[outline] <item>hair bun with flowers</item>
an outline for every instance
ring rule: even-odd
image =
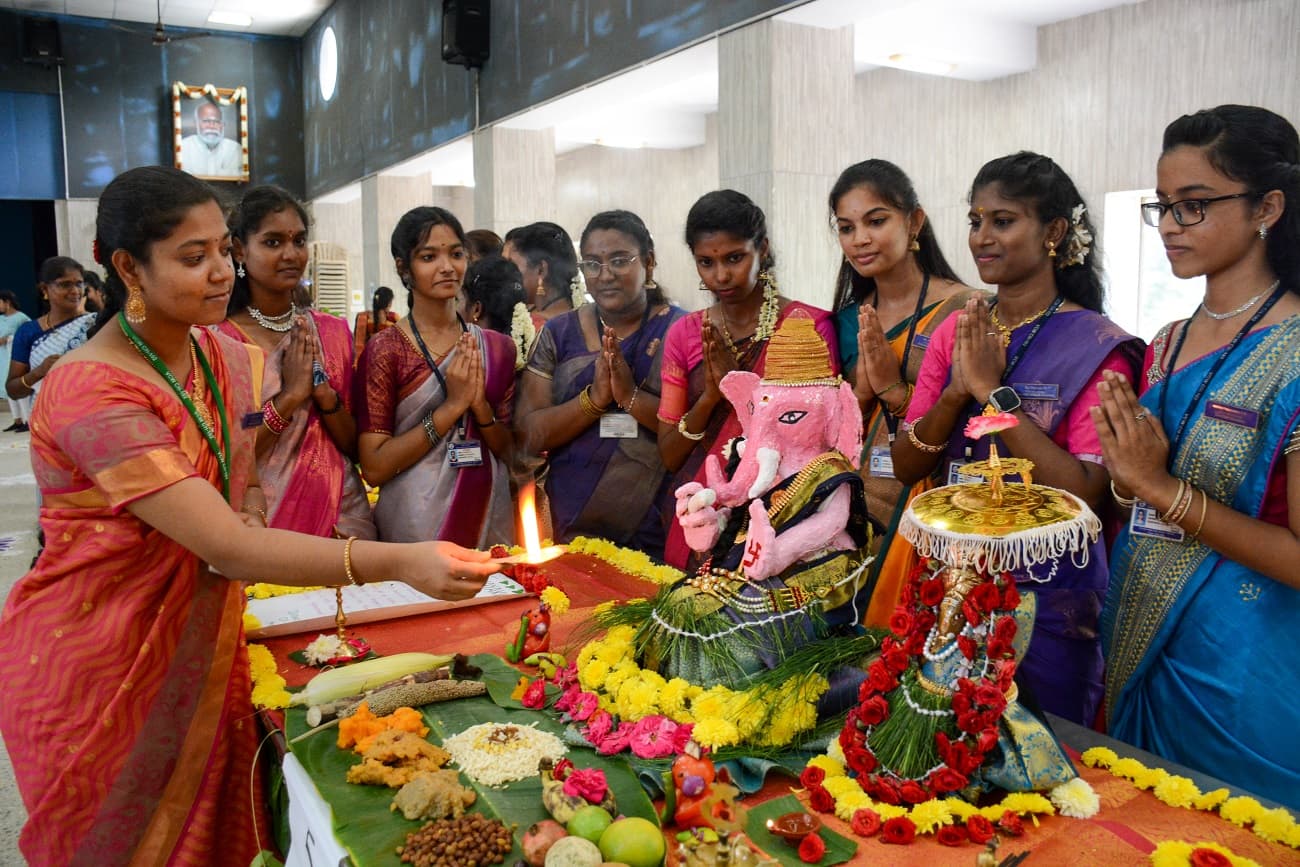
[[[1059,261],[1059,267],[1062,268],[1085,264],[1090,251],[1093,240],[1093,236],[1084,220],[1086,212],[1086,207],[1083,203],[1079,203],[1072,209],[1070,230],[1064,246],[1063,253]]]
[[[529,351],[535,340],[536,332],[532,319],[524,303],[518,302],[513,307],[509,333],[517,348],[516,370],[522,370],[527,364]]]
[[[576,309],[583,305],[586,301],[586,284],[581,269],[578,269],[575,274],[570,283],[571,303],[573,308]]]

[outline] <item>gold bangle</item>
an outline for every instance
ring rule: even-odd
[[[877,392],[877,397],[880,397],[898,387],[905,385],[904,379],[900,378],[899,380],[884,388]]]
[[[242,509],[242,511],[253,516],[260,517],[264,525],[269,527],[269,522],[267,512],[263,509],[259,507],[245,505]]]
[[[1201,532],[1203,528],[1206,517],[1208,506],[1208,496],[1204,490],[1200,491],[1202,498],[1202,503],[1199,520],[1195,531],[1189,535],[1191,540],[1198,540]]]
[[[705,432],[695,433],[690,432],[687,428],[686,417],[684,414],[677,424],[677,429],[680,435],[689,440],[695,442],[703,440],[705,436]]]
[[[31,392],[32,387],[26,380],[26,374],[20,375],[20,383]]]
[[[943,452],[947,447],[947,443],[936,445],[931,445],[920,440],[916,434],[914,424],[905,422],[903,427],[911,443],[920,451],[931,454],[937,454]]]
[[[910,383],[906,385],[906,394],[903,400],[897,409],[890,408],[887,402],[883,402],[887,412],[897,418],[904,418],[914,395],[914,386]]]
[[[1124,508],[1132,508],[1137,502],[1137,498],[1124,498],[1117,491],[1113,478],[1109,483],[1113,499],[1119,505]]]
[[[1191,502],[1195,489],[1180,478],[1179,489],[1174,503],[1166,513],[1161,517],[1168,524],[1177,525],[1184,518]]]
[[[345,543],[344,554],[344,562],[345,572],[349,583],[355,586],[360,586],[365,583],[356,579],[353,569],[351,552],[353,544],[358,537],[352,536],[347,539]]]
[[[580,407],[585,414],[594,419],[599,418],[603,415],[605,411],[596,405],[590,394],[592,386],[588,385],[578,394]]]

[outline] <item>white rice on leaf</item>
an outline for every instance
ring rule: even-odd
[[[469,777],[479,784],[494,787],[538,775],[539,761],[545,757],[556,763],[567,753],[567,748],[559,738],[548,732],[536,730],[536,723],[527,726],[505,723],[482,723],[443,740],[443,746],[451,755],[453,762]]]

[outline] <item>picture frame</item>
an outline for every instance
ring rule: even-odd
[[[249,160],[247,87],[221,88],[210,83],[195,87],[176,80],[171,87],[171,111],[174,166],[207,181],[246,182],[250,181]]]

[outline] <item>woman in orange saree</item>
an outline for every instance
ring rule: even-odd
[[[95,337],[52,367],[32,419],[34,469],[44,497],[40,518],[48,541],[34,569],[13,588],[0,618],[0,726],[29,818],[18,843],[29,864],[247,865],[269,837],[254,757],[258,740],[243,633],[241,581],[273,574],[282,584],[334,584],[400,576],[425,592],[451,599],[474,594],[492,568],[483,555],[446,545],[400,546],[316,538],[265,528],[258,512],[266,507],[254,474],[252,437],[257,425],[261,352],[200,328],[221,320],[232,284],[229,235],[213,189],[177,169],[150,167],[130,170],[107,186],[98,206],[96,259],[109,268],[108,302]]]

